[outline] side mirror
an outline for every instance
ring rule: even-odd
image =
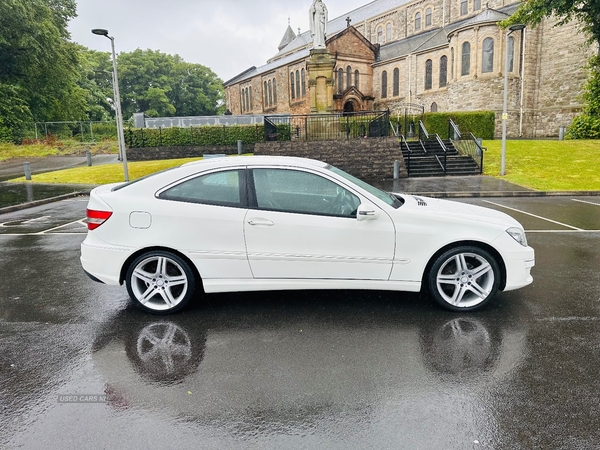
[[[357,221],[371,220],[375,219],[377,216],[376,210],[374,205],[366,204],[362,204],[358,207],[357,212]]]

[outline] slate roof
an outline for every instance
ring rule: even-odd
[[[496,10],[487,8],[475,16],[451,24],[445,27],[431,30],[397,41],[381,46],[377,63],[438,47],[447,44],[448,38],[455,30],[484,23],[494,23],[505,19],[514,13],[519,5],[514,4]],[[223,84],[226,86],[274,70],[279,67],[307,58],[312,47],[312,39],[309,30],[298,35],[263,66],[250,68]],[[327,25],[327,37],[332,37],[347,27],[346,17],[350,16],[352,25],[358,25],[362,22],[388,12],[412,0],[376,0],[330,21]]]
[[[296,38],[296,35],[289,24],[284,35],[278,47],[279,50],[283,49],[286,46]]]

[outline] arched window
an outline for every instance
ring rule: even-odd
[[[465,15],[468,14],[468,0],[460,0],[460,13],[461,15]]]
[[[359,89],[360,89],[359,86],[360,77],[359,72],[358,70],[355,70],[354,75],[354,85]]]
[[[387,71],[383,71],[382,73],[381,84],[381,97],[383,98],[387,98]]]
[[[473,10],[476,11],[480,10],[481,8],[481,0],[474,0],[473,3]]]
[[[245,89],[242,89],[241,92],[242,108],[242,112],[245,112],[247,108],[246,105]]]
[[[300,79],[299,70],[296,70],[295,74],[296,80],[296,97],[299,98],[300,98],[300,90],[301,88],[300,83]]]
[[[431,105],[430,110],[431,108],[431,112],[436,112],[438,111],[438,107],[436,102],[433,102]]]
[[[264,95],[264,107],[267,107],[268,105],[268,92],[267,81],[264,81],[263,91]]]
[[[508,39],[507,44],[507,50],[509,61],[509,65],[507,71],[509,72],[513,72],[514,70],[514,51],[515,41],[514,39],[511,35]]]
[[[468,42],[464,42],[462,46],[461,69],[461,76],[469,75],[470,73],[470,43]]]
[[[454,49],[453,47],[450,49],[451,53],[450,63],[451,79],[455,78],[454,77],[454,60],[455,62],[454,55]]]
[[[306,97],[306,85],[305,68],[301,69],[301,77],[302,93],[302,97]]]
[[[246,106],[247,110],[249,110],[251,109],[249,99],[249,88],[246,88],[245,91],[246,102]]]
[[[344,72],[342,68],[339,68],[338,71],[338,94],[341,94],[343,91],[343,76]]]
[[[249,109],[252,110],[253,108],[252,88],[251,86],[247,89],[249,89]]]
[[[383,42],[383,30],[381,26],[377,27],[377,42],[378,44],[382,44]]]
[[[395,97],[399,96],[399,70],[398,68],[394,68],[393,73],[393,96]]]
[[[427,59],[425,65],[425,90],[429,90],[432,89],[432,59]]]
[[[347,66],[346,71],[346,88],[348,88],[351,86],[352,76],[351,77],[352,73],[351,66]]]
[[[439,83],[439,87],[441,88],[446,86],[447,84],[447,63],[448,59],[445,55],[440,58],[440,62]]]
[[[390,23],[389,22],[386,26],[386,42],[390,42],[392,39],[392,24]]]
[[[275,77],[272,81],[273,97],[273,101],[276,106],[277,104],[277,90],[276,81]]]
[[[494,40],[489,37],[484,39],[483,43],[482,54],[482,73],[488,73],[493,72],[494,60]]]
[[[273,103],[272,88],[272,82],[270,79],[268,82],[268,101],[270,107]]]
[[[295,81],[294,72],[291,72],[290,77],[290,84],[291,98],[292,100],[295,99]]]
[[[415,31],[416,31],[420,30],[421,26],[421,13],[419,12],[418,11],[415,15],[414,27]]]
[[[432,25],[432,12],[431,8],[429,8],[426,10],[425,17],[425,26],[427,27]]]

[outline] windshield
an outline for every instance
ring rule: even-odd
[[[398,198],[391,194],[374,187],[367,183],[337,168],[333,166],[329,165],[327,168],[331,171],[340,176],[353,183],[379,199],[394,208],[398,208],[402,205],[402,201]]]

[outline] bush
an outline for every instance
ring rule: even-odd
[[[146,128],[132,129],[125,130],[125,136],[126,144],[131,148],[156,147],[187,146],[195,146],[236,145],[238,140],[241,140],[243,144],[253,144],[264,140],[264,129],[263,125],[213,126],[208,126],[182,128],[178,127],[151,129]],[[289,130],[287,134],[289,137]]]
[[[489,140],[494,138],[495,122],[495,113],[492,111],[476,111],[472,112],[459,112],[437,113],[425,113],[423,117],[423,122],[429,134],[438,134],[443,138],[448,138],[448,125],[450,118],[455,122],[463,136],[467,135],[471,133],[478,138],[487,139]]]
[[[595,117],[588,114],[582,114],[575,117],[567,131],[567,137],[573,139],[600,139],[600,117]]]

